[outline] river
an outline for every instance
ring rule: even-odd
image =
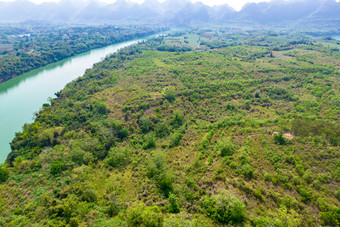
[[[64,88],[66,84],[83,75],[86,69],[91,68],[96,63],[102,60],[108,55],[116,52],[120,49],[137,43],[150,37],[124,42],[97,49],[63,60],[29,72],[0,84],[0,164],[6,160],[8,154],[11,150],[9,145],[16,133],[22,130],[22,126],[26,123],[30,123],[34,121],[34,113],[41,108],[43,103],[49,103],[48,99],[55,96],[56,92]]]

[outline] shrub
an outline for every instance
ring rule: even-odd
[[[155,157],[149,161],[148,166],[147,176],[150,178],[152,178],[156,176],[158,176],[165,171],[166,167],[166,163],[165,156],[163,152],[157,152],[155,155]]]
[[[254,170],[253,169],[251,165],[247,163],[247,164],[242,165],[240,170],[239,171],[244,177],[249,178],[249,179],[253,177]]]
[[[182,134],[178,132],[176,132],[170,136],[170,143],[169,147],[171,148],[172,147],[178,146],[182,138]]]
[[[9,173],[8,169],[2,164],[0,164],[0,183],[3,182],[5,182],[7,180]]]
[[[174,194],[170,193],[169,196],[169,198],[168,199],[170,204],[169,205],[169,212],[174,213],[179,213],[180,209],[180,208],[177,201],[177,196]]]
[[[336,209],[326,212],[320,212],[320,217],[322,221],[322,224],[326,226],[339,226],[340,224],[340,208],[336,208]]]
[[[109,110],[104,103],[96,103],[96,108],[99,114],[104,115],[110,112],[109,111]]]
[[[156,142],[155,138],[153,134],[149,134],[145,136],[144,141],[143,149],[150,149],[155,147],[156,146]]]
[[[294,101],[294,99],[292,93],[288,91],[284,88],[283,87],[279,87],[273,86],[274,87],[267,88],[266,91],[269,96],[273,99],[285,100],[290,101]]]
[[[156,182],[158,186],[163,192],[165,196],[169,196],[170,193],[172,189],[173,183],[173,176],[166,172],[165,172],[157,178],[157,182]]]
[[[162,123],[157,124],[155,128],[155,132],[157,137],[160,138],[162,138],[170,134],[170,127],[166,122],[162,122]]]
[[[340,201],[340,190],[337,190],[335,193],[336,198]]]
[[[312,199],[312,195],[311,195],[312,193],[301,187],[299,188],[298,189],[299,194],[300,192],[301,197],[301,201],[306,202]]]
[[[174,91],[169,89],[165,92],[165,99],[167,99],[170,103],[175,101],[176,97]]]
[[[244,109],[249,110],[251,109],[250,102],[249,100],[248,100],[244,102],[243,105]]]
[[[172,117],[170,125],[171,124],[174,128],[178,128],[183,125],[184,121],[184,116],[180,113],[176,112]]]
[[[286,141],[284,137],[283,138],[283,133],[278,133],[280,134],[274,134],[274,140],[276,144],[282,145],[286,144]]]
[[[244,221],[245,217],[245,204],[241,201],[240,201],[234,196],[229,195],[227,191],[221,191],[217,196],[213,197],[208,197],[204,200],[203,205],[203,206],[206,210],[209,216],[210,216],[217,221],[224,224],[229,224],[240,223]]]
[[[106,159],[106,163],[108,166],[115,167],[124,165],[128,164],[131,160],[130,155],[131,157],[131,150],[127,148],[116,147],[112,147],[114,148],[111,148],[108,155]]]
[[[267,182],[271,181],[271,175],[270,174],[266,172],[264,175],[264,180]]]
[[[122,128],[118,133],[118,138],[122,139],[126,138],[129,134],[129,133],[128,129],[124,128]]]
[[[50,169],[50,173],[55,176],[56,175],[60,174],[62,171],[64,167],[64,163],[63,163],[59,161],[56,161],[52,163]]]
[[[83,164],[83,160],[85,153],[86,152],[77,147],[74,147],[71,152],[71,157],[73,162],[78,163],[76,164],[81,165]]]
[[[235,145],[230,141],[226,142],[221,145],[220,151],[220,155],[223,157],[228,156],[232,156],[234,152],[235,148]]]
[[[143,202],[137,202],[133,204],[127,209],[127,215],[128,213],[127,220],[128,224],[132,226],[145,226],[152,227],[163,226],[163,222],[164,220],[163,215],[160,210],[159,207],[155,206],[150,207],[145,205]]]
[[[138,122],[140,128],[143,134],[144,133],[148,133],[152,128],[152,123],[150,119],[145,117],[141,117]]]

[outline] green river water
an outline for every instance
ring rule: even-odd
[[[131,40],[133,41],[124,42],[90,51],[49,65],[22,75],[0,84],[0,164],[6,160],[8,154],[11,150],[9,145],[16,133],[22,130],[22,126],[26,123],[30,123],[34,121],[34,113],[40,109],[43,103],[48,103],[49,97],[55,98],[55,93],[65,87],[66,84],[83,75],[86,69],[92,67],[94,63],[101,61],[108,55],[118,51],[120,49],[137,43],[143,39]],[[146,39],[151,37],[146,37]]]

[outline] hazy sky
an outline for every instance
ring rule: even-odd
[[[240,10],[244,4],[245,4],[248,2],[258,2],[271,1],[269,0],[192,0],[190,1],[196,2],[200,1],[205,3],[207,5],[211,6],[216,5],[227,4],[232,7],[236,9],[236,10]],[[52,2],[52,1],[56,2],[59,0],[29,0],[36,3],[48,2]],[[100,1],[108,3],[112,3],[116,1],[117,0],[98,0]],[[141,3],[145,0],[128,0],[131,1]],[[15,1],[13,0],[0,0],[1,1]],[[159,0],[162,1],[166,1],[164,0]]]
[[[198,1],[205,3],[205,4],[210,6],[217,5],[227,4],[237,10],[240,10],[246,3],[251,2],[268,2],[272,0],[190,0],[194,2],[200,2]],[[36,3],[49,2],[57,2],[61,0],[28,0]],[[117,0],[99,0],[99,1],[108,3],[112,3],[116,1]],[[141,3],[145,1],[143,0],[126,0],[129,1]],[[1,1],[16,1],[14,0],[0,0]],[[166,0],[158,0],[162,2]],[[83,0],[86,1],[92,1],[90,0]],[[340,1],[340,0],[335,0],[338,2]],[[289,1],[291,0],[287,0],[285,1]]]

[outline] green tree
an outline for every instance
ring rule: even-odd
[[[7,179],[9,175],[9,171],[8,170],[4,164],[0,164],[0,183],[3,182],[5,182]]]
[[[174,213],[179,213],[180,209],[180,208],[177,201],[177,196],[174,194],[170,193],[169,196],[169,198],[168,199],[170,204],[169,205],[169,212]]]
[[[52,163],[50,169],[50,173],[55,176],[56,175],[60,174],[62,171],[64,167],[64,163],[63,163],[59,161],[56,161]]]

